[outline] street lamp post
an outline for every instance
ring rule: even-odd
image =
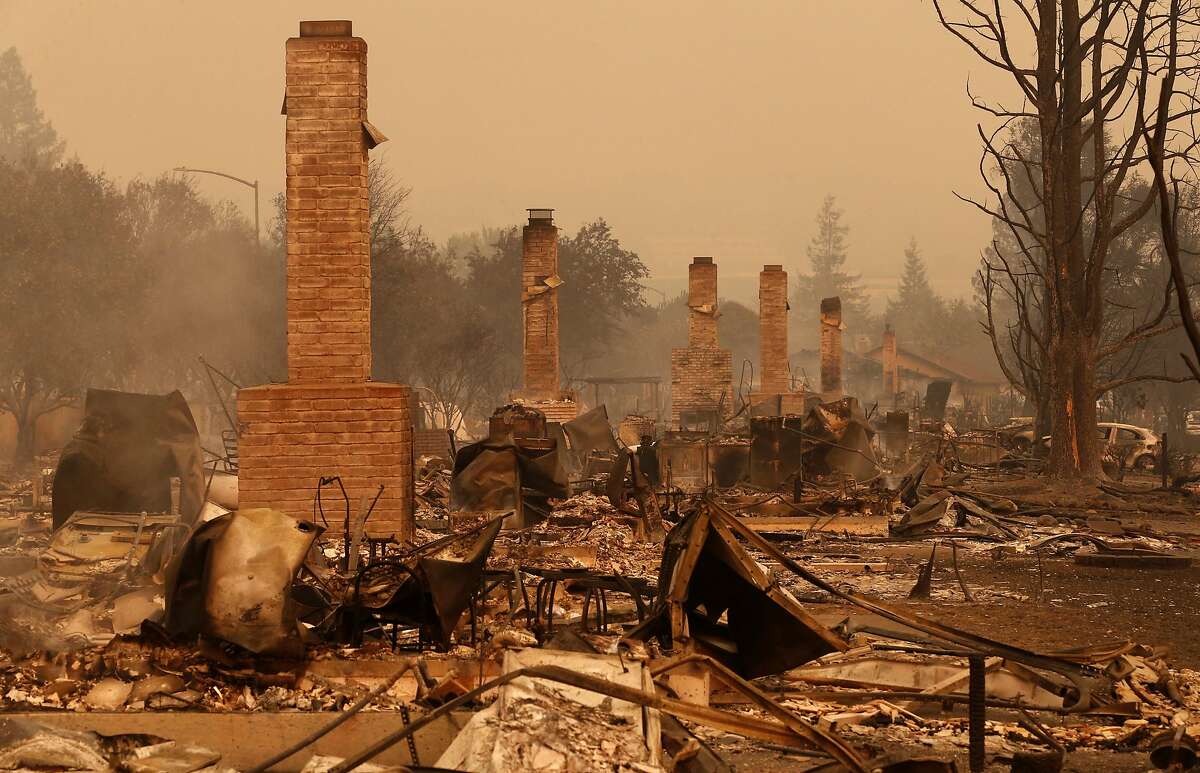
[[[226,178],[242,184],[250,188],[254,191],[254,222],[255,226],[256,242],[261,240],[259,217],[259,184],[257,180],[252,182],[226,173],[211,170],[181,167],[175,167],[173,171],[188,173],[202,173],[214,175]]]

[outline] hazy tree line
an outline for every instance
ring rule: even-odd
[[[36,94],[15,50],[0,54],[0,317],[6,324],[0,339],[0,409],[14,414],[18,427],[18,460],[30,458],[37,416],[77,400],[87,386],[158,392],[181,388],[194,404],[214,402],[213,382],[202,358],[241,386],[285,379],[285,217],[280,196],[263,242],[236,206],[203,199],[190,178],[173,174],[122,184],[68,156],[66,146],[37,107]],[[408,218],[406,202],[409,193],[379,157],[370,163],[374,376],[422,387],[422,399],[437,399],[471,419],[483,418],[520,386],[520,228],[516,226],[453,236],[444,247],[435,244]],[[598,366],[621,342],[631,320],[654,314],[643,302],[640,283],[649,273],[639,257],[622,245],[602,218],[559,236],[564,384]],[[233,387],[218,376],[214,383],[232,413]]]
[[[978,304],[972,299],[943,297],[934,290],[929,280],[925,262],[914,236],[906,246],[897,245],[895,260],[902,270],[896,294],[888,297],[882,309],[873,308],[859,274],[851,273],[847,265],[850,252],[850,227],[834,196],[827,196],[815,218],[816,231],[807,248],[808,270],[798,272],[793,298],[791,319],[797,345],[814,348],[818,345],[818,317],[820,300],[837,295],[841,300],[846,331],[844,347],[859,335],[867,336],[872,349],[880,344],[883,328],[890,325],[897,333],[898,345],[903,349],[953,365],[989,366],[990,353],[981,353],[982,334]]]
[[[1121,53],[1110,35],[1084,36],[1062,4],[1041,0],[1035,6],[1061,34],[1049,37],[1035,24],[1034,47],[1052,64],[1009,68],[1022,88],[1046,101],[1027,111],[1000,111],[1001,125],[984,143],[991,200],[978,204],[995,222],[971,299],[943,298],[932,289],[917,242],[895,247],[903,279],[884,309],[873,308],[852,263],[850,221],[830,196],[818,211],[805,265],[787,264],[793,276],[793,351],[816,344],[816,311],[823,297],[842,297],[847,333],[877,342],[885,323],[896,328],[903,348],[960,362],[998,361],[1028,407],[1073,455],[1056,459],[1054,469],[1065,474],[1094,472],[1096,405],[1118,415],[1152,404],[1170,408],[1177,426],[1195,393],[1179,355],[1191,338],[1185,330],[1171,264],[1172,248],[1189,287],[1198,224],[1174,163],[1186,154],[1166,149],[1158,117],[1187,113],[1185,106],[1154,112],[1147,86],[1153,67],[1134,57],[1101,58],[1100,89],[1110,97],[1074,102],[1087,52],[1062,49],[1074,39]],[[285,224],[280,211],[261,242],[236,206],[204,200],[188,178],[171,175],[121,184],[69,157],[65,144],[39,110],[30,79],[13,49],[0,55],[0,219],[0,407],[18,419],[20,457],[28,457],[36,416],[76,398],[87,385],[154,391],[181,388],[194,401],[210,393],[202,356],[241,385],[285,378]],[[408,217],[407,190],[379,157],[370,164],[375,378],[412,383],[427,398],[457,408],[469,419],[482,419],[520,385],[519,225],[482,230],[435,243]],[[652,306],[643,299],[647,268],[600,217],[560,233],[561,336],[564,385],[591,375],[668,375],[670,349],[686,343],[686,297],[682,294]],[[1137,26],[1137,14],[1116,18],[1113,0],[1086,17],[1110,34],[1121,24],[1127,44],[1170,71],[1160,38],[1180,14],[1179,0],[1149,4],[1164,13],[1148,26]],[[722,300],[721,344],[734,351],[735,384],[749,388],[744,363],[757,361],[757,314],[749,305]],[[1121,124],[1113,94],[1141,95],[1132,132]],[[945,20],[949,29],[968,36],[980,28]],[[1143,162],[1158,163],[1153,177],[1136,173]]]
[[[0,318],[5,324],[0,340],[0,408],[15,415],[18,429],[17,458],[26,461],[32,452],[33,428],[38,416],[74,400],[89,386],[160,391],[181,388],[194,397],[205,389],[199,357],[206,356],[244,384],[264,381],[283,372],[283,265],[274,245],[259,245],[249,223],[230,205],[207,202],[188,179],[170,175],[122,184],[66,155],[66,146],[38,108],[32,84],[14,49],[0,55]]]
[[[236,206],[203,198],[189,177],[172,174],[121,184],[67,156],[65,144],[39,110],[32,84],[14,49],[0,56],[0,254],[0,316],[7,324],[0,341],[0,406],[18,419],[19,458],[29,458],[37,416],[74,400],[89,386],[160,392],[180,387],[195,404],[214,402],[213,383],[201,357],[242,386],[285,379],[285,214],[280,196],[262,242]],[[479,421],[520,386],[520,226],[481,230],[436,244],[408,217],[408,190],[377,154],[370,165],[375,378],[401,381],[422,388],[422,399],[441,403],[442,413]],[[560,234],[560,318],[564,386],[587,375],[668,375],[670,349],[687,343],[685,294],[647,305],[641,286],[649,272],[637,253],[625,248],[602,217]],[[811,272],[799,272],[793,317],[806,326],[821,297],[840,293],[851,325],[877,332],[882,323],[871,311],[858,277],[846,271],[848,230],[831,198],[818,213],[816,234],[809,249]],[[892,305],[912,329],[912,346],[933,345],[931,313],[946,306],[929,288],[914,247],[905,284]],[[724,301],[721,322],[722,344],[734,351],[735,381],[748,390],[752,371],[743,364],[757,360],[757,313],[746,304]],[[234,391],[219,377],[214,381],[231,412]]]

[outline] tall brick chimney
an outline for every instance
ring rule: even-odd
[[[688,346],[684,348],[673,348],[671,355],[671,375],[672,427],[680,428],[686,415],[718,411],[726,417],[732,412],[732,358],[730,350],[720,349],[717,322],[717,267],[712,257],[695,257],[689,267],[688,316],[689,331]]]
[[[557,227],[553,223],[553,209],[530,209],[528,223],[523,229],[522,278],[523,338],[523,372],[524,398],[537,401],[555,401],[560,399],[559,364],[558,286],[561,282],[558,275]]]
[[[826,400],[834,400],[842,398],[842,311],[840,297],[823,298],[820,305],[820,378],[822,398]]]
[[[286,41],[286,108],[287,112],[286,173],[288,283],[287,328],[289,381],[364,382],[371,374],[370,262],[367,177],[368,155],[364,128],[367,106],[367,43],[351,35],[351,22],[302,22],[301,36]]]
[[[789,383],[788,360],[788,276],[781,265],[765,265],[759,275],[760,365],[760,382],[759,391],[765,394],[782,394],[788,391]]]
[[[367,45],[353,35],[350,21],[301,21],[300,36],[286,42],[286,83],[287,325],[288,383],[245,388],[238,392],[240,501],[244,507],[274,507],[302,519],[312,518],[314,494],[320,477],[339,476],[353,506],[384,487],[368,525],[368,532],[411,538],[413,531],[412,426],[410,416],[410,390],[404,385],[371,382],[370,256],[367,171],[369,148],[384,138],[367,121]],[[342,521],[332,517],[329,527],[340,530]]]
[[[718,347],[717,310],[717,267],[712,257],[695,257],[689,267],[689,293],[688,297],[689,315],[689,345]]]
[[[886,324],[882,336],[881,356],[883,384],[883,395],[888,396],[894,396],[900,391],[899,384],[898,352],[896,334],[890,324]]]

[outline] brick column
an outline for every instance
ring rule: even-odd
[[[555,401],[560,399],[559,368],[559,340],[557,287],[560,282],[558,274],[557,229],[553,222],[551,209],[529,209],[529,222],[523,230],[522,279],[523,337],[523,372],[524,398],[536,401]]]
[[[826,400],[836,400],[842,398],[842,313],[840,297],[823,298],[820,307],[820,377],[822,398]]]
[[[717,268],[711,257],[695,257],[689,267],[689,294],[688,298],[689,314],[689,346],[718,346],[717,317]]]
[[[695,257],[689,268],[689,339],[687,348],[673,348],[671,355],[671,400],[672,426],[679,428],[683,412],[715,410],[719,405],[725,417],[732,413],[732,359],[730,351],[720,348],[717,325],[717,267],[711,257]]]
[[[900,391],[899,386],[898,355],[896,335],[890,324],[886,324],[882,336],[881,357],[883,385],[883,394],[891,398]]]
[[[760,382],[759,391],[765,394],[782,394],[788,391],[789,382],[788,363],[788,300],[788,276],[781,265],[765,265],[759,276],[760,358]]]
[[[300,23],[300,36],[286,42],[286,85],[287,323],[288,383],[245,388],[238,392],[240,504],[244,507],[273,507],[305,521],[313,517],[315,494],[320,477],[340,476],[356,516],[361,502],[373,500],[381,484],[385,488],[366,527],[369,534],[413,536],[413,439],[408,386],[371,382],[370,267],[367,168],[369,145],[366,118],[366,42],[353,36],[348,20]],[[331,530],[340,531],[345,513],[339,488],[327,489],[322,499]]]
[[[350,37],[348,21],[344,28],[324,27],[326,31],[344,34],[308,37],[306,28],[286,43],[286,103],[287,293],[288,381],[365,382],[371,375],[370,324],[370,271],[366,135],[363,128],[367,107],[367,45],[361,38]]]

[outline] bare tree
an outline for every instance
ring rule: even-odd
[[[1097,395],[1129,378],[1176,378],[1167,374],[1137,374],[1105,381],[1101,376],[1101,363],[1179,324],[1168,318],[1168,302],[1157,306],[1114,337],[1105,290],[1110,253],[1116,240],[1147,215],[1155,197],[1129,198],[1137,167],[1146,161],[1137,129],[1130,124],[1131,108],[1142,103],[1156,69],[1146,52],[1161,49],[1166,15],[1159,0],[1031,0],[933,0],[941,24],[985,62],[1010,76],[1020,95],[1019,105],[986,102],[972,95],[972,103],[995,122],[990,130],[978,127],[984,150],[981,172],[992,197],[972,203],[1002,224],[1014,247],[1007,255],[998,239],[983,268],[985,295],[993,299],[1001,287],[1015,307],[1018,322],[1007,332],[1019,355],[1016,369],[996,348],[1010,380],[1020,389],[1028,389],[1035,370],[1043,416],[1047,418],[1052,442],[1047,472],[1060,478],[1100,476],[1102,451],[1095,428]],[[1038,141],[1031,147],[1016,140],[1029,127]],[[999,335],[997,320],[989,316],[989,333]]]
[[[1152,106],[1144,94],[1138,101],[1137,128],[1143,142],[1144,152],[1152,171],[1163,247],[1170,267],[1170,280],[1177,300],[1180,319],[1194,355],[1180,354],[1196,381],[1200,381],[1200,332],[1191,301],[1191,283],[1184,265],[1185,257],[1197,257],[1197,250],[1184,248],[1186,214],[1194,212],[1197,199],[1196,182],[1196,151],[1200,141],[1196,120],[1200,105],[1197,95],[1198,54],[1200,50],[1196,37],[1200,27],[1200,8],[1190,2],[1170,0],[1163,23],[1165,31],[1160,48],[1141,51],[1142,67],[1160,78],[1157,97]]]

